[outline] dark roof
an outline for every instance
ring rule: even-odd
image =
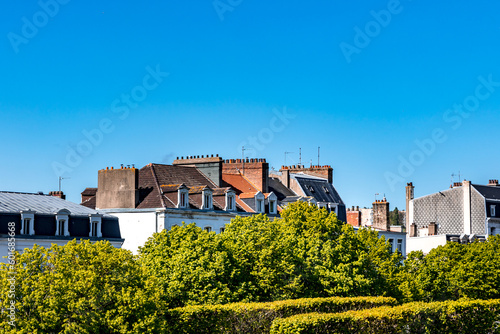
[[[95,196],[97,192],[97,188],[87,188],[80,194],[83,196]]]
[[[297,196],[292,190],[288,188],[284,185],[281,182],[278,178],[270,177],[269,178],[269,192],[273,192],[276,194],[278,201],[281,201],[287,197],[290,197]]]
[[[483,196],[487,199],[491,199],[500,200],[500,187],[493,186],[477,185],[473,184],[472,186]]]
[[[338,193],[334,187],[325,179],[320,178],[306,175],[293,174],[290,176],[295,178],[303,190],[306,196],[310,196],[314,197],[317,202],[328,202],[333,203],[344,204]]]
[[[225,192],[230,188],[219,188],[196,167],[190,167],[173,165],[149,164],[139,170],[139,192],[140,196],[138,208],[158,208],[162,207],[169,208],[177,208],[177,190],[184,184],[189,190],[189,202],[190,208],[199,209],[202,204],[202,190],[209,187],[213,192],[213,205],[215,210],[223,210],[225,205]]]

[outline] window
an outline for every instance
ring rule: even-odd
[[[205,208],[207,209],[209,208],[210,196],[209,194],[205,194],[204,196],[205,204]]]
[[[22,229],[21,230],[21,234],[29,235],[30,234],[31,226],[31,219],[27,218],[26,217],[23,221]]]
[[[181,193],[180,197],[181,197],[180,203],[180,207],[186,207],[187,199],[187,194],[185,193]]]
[[[325,193],[329,193],[329,189],[325,186],[323,186],[323,189]]]
[[[66,220],[61,219],[59,220],[58,221],[57,231],[56,235],[62,236],[65,235],[65,226]]]
[[[259,200],[261,199],[257,200],[257,212],[262,213],[263,211],[263,200]]]
[[[402,252],[402,239],[397,239],[397,249],[401,254]]]
[[[229,196],[228,199],[228,210],[234,210],[234,196]]]
[[[102,216],[98,214],[94,214],[90,215],[89,220],[90,228],[89,237],[98,237],[98,238],[102,237],[101,229],[102,221]]]
[[[90,224],[90,237],[97,237],[98,235],[97,231],[98,227],[98,222],[94,221],[93,220]]]
[[[210,232],[212,231],[212,228],[208,226],[204,228],[205,231]]]
[[[390,252],[392,253],[394,251],[393,248],[393,239],[388,239],[388,242],[390,246]]]
[[[211,188],[205,187],[202,192],[202,205],[200,209],[205,209],[205,210],[214,208],[213,207],[213,203],[212,192]]]
[[[490,205],[490,215],[491,217],[495,217],[496,215],[496,205]]]
[[[491,227],[490,230],[490,235],[495,235],[496,229],[495,227]]]
[[[310,193],[311,192],[315,192],[314,188],[311,186],[309,186]]]
[[[35,234],[34,225],[35,211],[28,210],[26,211],[21,211],[21,229],[20,234],[27,235],[33,235]]]
[[[272,200],[270,200],[269,203],[269,213],[271,214],[275,214],[276,212],[276,201]]]
[[[220,233],[223,233],[225,230],[225,228],[223,227],[221,228],[220,229]]]

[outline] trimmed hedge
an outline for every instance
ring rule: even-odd
[[[314,313],[297,315],[284,319],[277,319],[272,323],[271,334],[310,333],[382,333],[386,334],[393,333],[471,333],[500,333],[500,299],[494,300],[464,300],[428,303],[416,302],[393,307],[381,307],[368,310],[355,311],[333,314],[326,314]]]
[[[331,297],[327,298],[314,298],[280,301],[265,303],[237,303],[221,305],[207,305],[191,306],[173,309],[166,311],[167,315],[165,333],[269,333],[272,322],[277,318],[288,317],[293,315],[311,312],[344,312],[350,310],[358,310],[386,305],[397,305],[396,299],[387,297]]]

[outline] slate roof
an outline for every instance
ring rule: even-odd
[[[498,200],[500,200],[500,187],[494,186],[479,185],[473,184],[472,186],[483,196],[487,199]]]
[[[325,202],[336,203],[344,205],[344,203],[336,190],[333,185],[329,183],[326,179],[321,178],[307,175],[303,174],[291,174],[291,177],[295,178],[303,190],[305,195],[313,197],[317,202]]]
[[[57,197],[43,194],[10,192],[0,192],[0,213],[18,213],[22,211],[32,210],[39,214],[54,214],[62,209],[66,209],[70,211],[72,215],[82,215],[87,216],[90,214],[99,214],[96,210],[68,201],[61,199]]]
[[[292,190],[283,185],[279,179],[274,177],[269,177],[269,191],[275,193],[279,202],[285,199],[286,197],[290,197],[297,196]]]

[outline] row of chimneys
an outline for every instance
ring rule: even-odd
[[[223,162],[228,163],[243,163],[241,162],[250,163],[266,163],[266,159],[264,158],[248,158],[244,159],[227,159]]]
[[[51,191],[50,193],[49,191],[49,196],[52,196],[60,198],[64,200],[65,198],[66,200],[66,195],[61,191]]]
[[[122,164],[120,168],[120,169],[124,170],[122,169],[135,169],[135,167],[133,163],[131,168],[130,165],[125,166]],[[112,166],[110,167],[106,167],[105,170],[114,170],[114,167]]]
[[[347,211],[359,211],[359,206],[356,206],[356,209],[353,205],[352,208],[347,208]]]
[[[305,169],[304,165],[292,165],[290,166],[283,166],[282,165],[281,170],[292,169],[300,169],[304,168]],[[312,166],[307,168],[317,169],[330,168],[332,167],[329,165],[319,166],[321,165],[310,165]]]
[[[200,158],[200,155],[196,156],[186,156],[185,160],[186,159],[196,159],[205,158],[204,154],[203,156],[202,154]],[[212,154],[209,156],[210,155],[206,155],[206,158],[210,158],[210,157],[212,158],[215,156]],[[177,160],[183,160],[184,158],[182,155],[180,159],[179,158],[179,157],[176,158]],[[215,157],[219,157],[218,153],[217,155],[216,153]]]
[[[487,185],[494,186],[498,186],[499,184],[498,180],[496,179],[491,179],[490,181],[489,179],[489,184]]]

